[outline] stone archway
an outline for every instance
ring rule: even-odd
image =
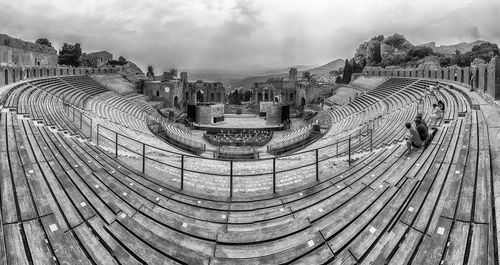
[[[204,92],[202,90],[198,90],[196,93],[196,102],[204,102]]]
[[[178,98],[176,95],[174,98],[174,103],[173,104],[175,108],[179,108],[179,105]]]
[[[7,69],[5,69],[4,74],[4,81],[5,85],[8,85],[9,83],[9,79],[8,77],[9,73]]]
[[[301,100],[301,106],[305,106],[306,105],[306,101],[304,97],[302,97]]]

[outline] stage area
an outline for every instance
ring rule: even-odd
[[[273,125],[267,125],[265,117],[260,117],[255,114],[224,114],[224,122],[219,123],[215,125],[197,125],[201,131],[205,128],[218,128],[231,129],[235,128],[240,129],[264,129],[279,130],[282,126],[277,124]]]

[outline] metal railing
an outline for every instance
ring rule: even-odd
[[[279,192],[320,180],[320,168],[333,160],[343,157],[347,158],[347,164],[351,164],[351,157],[353,153],[365,151],[367,147],[372,151],[373,145],[373,128],[367,127],[359,130],[356,134],[348,136],[333,143],[319,148],[282,156],[245,161],[217,159],[192,155],[163,149],[134,139],[97,123],[96,142],[99,147],[137,170],[182,190],[188,190],[215,195],[233,197],[239,197],[268,194]],[[300,179],[299,184],[286,185],[287,181]]]

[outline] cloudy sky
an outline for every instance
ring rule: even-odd
[[[121,55],[135,62],[142,68],[151,63],[158,72],[173,67],[184,69],[209,69],[229,71],[257,69],[298,65],[318,65],[340,58],[351,58],[356,48],[361,42],[379,34],[389,35],[396,32],[404,35],[414,44],[434,41],[438,44],[451,44],[479,39],[500,43],[500,0],[423,0],[415,1],[393,0],[197,0],[46,0],[0,0],[0,32],[11,36],[33,41],[39,37],[47,37],[58,50],[63,42],[80,43],[86,52],[104,50],[112,52],[116,58]]]

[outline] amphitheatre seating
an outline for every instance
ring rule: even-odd
[[[353,161],[350,166],[332,167],[333,161],[321,156],[324,162],[319,164],[319,181],[292,189],[285,187],[277,193],[231,198],[196,193],[188,187],[217,185],[217,176],[225,173],[216,160],[206,160],[215,165],[214,176],[203,176],[187,181],[185,190],[180,190],[175,180],[180,174],[170,173],[166,175],[144,174],[100,146],[65,135],[21,118],[11,112],[0,112],[0,168],[2,176],[1,213],[3,227],[0,248],[5,248],[0,258],[8,263],[28,264],[32,261],[89,264],[285,264],[371,264],[418,264],[493,263],[494,239],[490,163],[487,130],[482,112],[474,110],[459,118],[460,100],[470,110],[469,101],[460,99],[453,91],[443,90],[439,97],[446,98],[448,123],[443,123],[430,146],[405,157],[403,144],[384,145],[388,141],[400,139],[402,121],[413,119],[417,111],[418,90],[400,89],[385,98],[389,113],[379,120],[373,136],[382,147]],[[279,159],[279,168],[302,161]],[[19,94],[17,101],[29,100],[33,91]],[[54,98],[41,91],[41,102],[51,103]],[[306,175],[316,170],[307,167],[296,170],[299,175]],[[423,101],[424,112],[429,109],[433,99],[426,97]],[[264,161],[247,162],[250,167],[267,166]],[[42,112],[48,107],[43,104],[35,104],[35,111]],[[358,148],[366,147],[366,138],[359,140]],[[198,168],[204,166],[202,159],[193,162]]]
[[[88,76],[67,76],[65,77],[60,77],[59,79],[68,84],[92,96],[109,91],[106,87],[102,85]]]
[[[279,154],[291,150],[290,148],[295,149],[298,147],[297,146],[307,141],[311,136],[313,132],[313,128],[312,124],[307,126],[304,126],[300,128],[286,134],[282,136],[275,142],[267,146],[268,152],[275,154]]]

